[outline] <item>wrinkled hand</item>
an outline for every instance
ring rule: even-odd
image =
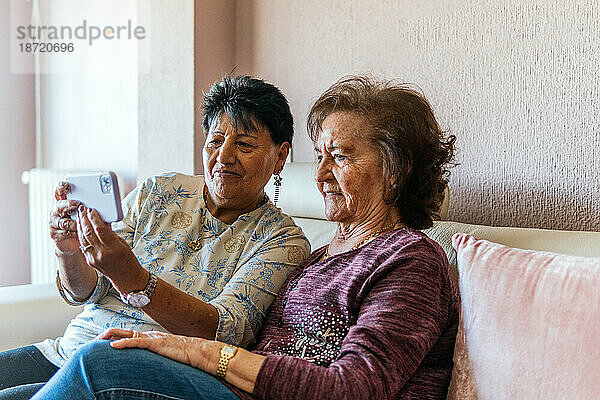
[[[67,194],[70,188],[67,182],[60,182],[55,190],[54,195],[56,203],[49,216],[49,226],[50,236],[53,240],[58,251],[65,255],[72,255],[79,251],[79,241],[77,235],[77,223],[69,217],[72,212],[76,212],[77,208],[81,203],[73,200],[67,200]]]
[[[132,268],[139,267],[139,263],[126,241],[113,231],[110,224],[103,221],[101,217],[97,211],[81,205],[78,208],[78,219],[76,225],[79,244],[82,249],[87,249],[83,253],[87,263],[114,281],[124,277]]]
[[[133,348],[137,348],[146,349],[179,362],[187,364],[212,374],[216,373],[217,366],[220,356],[220,351],[224,344],[216,341],[212,341],[200,338],[176,335],[156,331],[144,332],[139,332],[115,328],[111,328],[97,337],[101,339],[113,340],[111,346],[116,349]]]

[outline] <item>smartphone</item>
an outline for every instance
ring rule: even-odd
[[[116,222],[122,220],[123,216],[119,187],[116,174],[110,171],[95,174],[75,175],[66,176],[65,181],[70,185],[70,191],[67,195],[67,199],[80,201],[85,207],[96,209],[105,222]],[[76,219],[78,212],[73,212],[71,218]]]

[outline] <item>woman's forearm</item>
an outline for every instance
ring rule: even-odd
[[[145,312],[169,332],[180,335],[199,337],[212,340],[215,336],[219,320],[219,315],[217,311],[213,306],[202,301],[178,289],[159,278],[157,285],[150,302],[143,310]]]
[[[176,288],[165,281],[159,278],[155,289],[150,298],[150,303],[141,309],[170,333],[209,339],[214,339],[219,319],[218,313],[214,307]],[[149,271],[142,266],[128,247],[120,252],[125,255],[113,255],[106,261],[99,263],[98,267],[104,276],[108,278],[116,290],[123,295],[144,290],[149,278]],[[93,275],[93,282],[90,275],[88,284],[95,283],[96,272],[86,263]],[[92,285],[87,293],[88,298],[93,289]],[[78,296],[83,292],[72,292]]]
[[[217,341],[179,335],[168,334],[163,332],[137,332],[115,328],[111,328],[104,333],[98,338],[112,340],[111,346],[116,349],[133,348],[141,348],[146,349],[179,362],[187,364],[216,376],[221,351],[225,343]],[[224,377],[227,382],[249,393],[253,392],[257,377],[265,358],[261,355],[255,354],[239,347],[235,355],[230,360]]]
[[[57,250],[56,253],[58,264],[58,268],[62,286],[73,296],[73,300],[80,301],[84,301],[89,298],[96,286],[98,276],[95,270],[88,265],[83,255],[78,251],[71,255],[64,254]]]
[[[259,372],[265,357],[239,348],[235,356],[230,360],[228,369],[226,375],[226,381],[239,388],[247,392],[252,393]]]

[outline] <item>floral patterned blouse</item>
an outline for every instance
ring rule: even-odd
[[[175,287],[215,307],[220,315],[215,339],[239,346],[245,346],[254,343],[269,307],[286,279],[295,268],[302,263],[310,252],[310,245],[299,227],[268,200],[258,208],[242,215],[229,226],[210,214],[203,198],[204,177],[173,173],[150,178],[131,192],[123,201],[124,220],[113,224],[113,230],[128,242],[141,265]],[[166,331],[142,310],[125,305],[106,277],[99,275],[97,286],[87,301],[83,312],[74,318],[61,338],[47,340],[36,345],[52,363],[61,366],[76,349],[110,327],[144,331],[153,330]]]

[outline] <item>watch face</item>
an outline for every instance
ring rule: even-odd
[[[149,304],[150,300],[146,295],[140,293],[131,294],[128,300],[128,304],[133,307],[140,308],[144,307]]]
[[[222,351],[222,353],[232,356],[234,355],[237,349],[234,347],[226,345],[226,346],[223,347],[221,351]]]

